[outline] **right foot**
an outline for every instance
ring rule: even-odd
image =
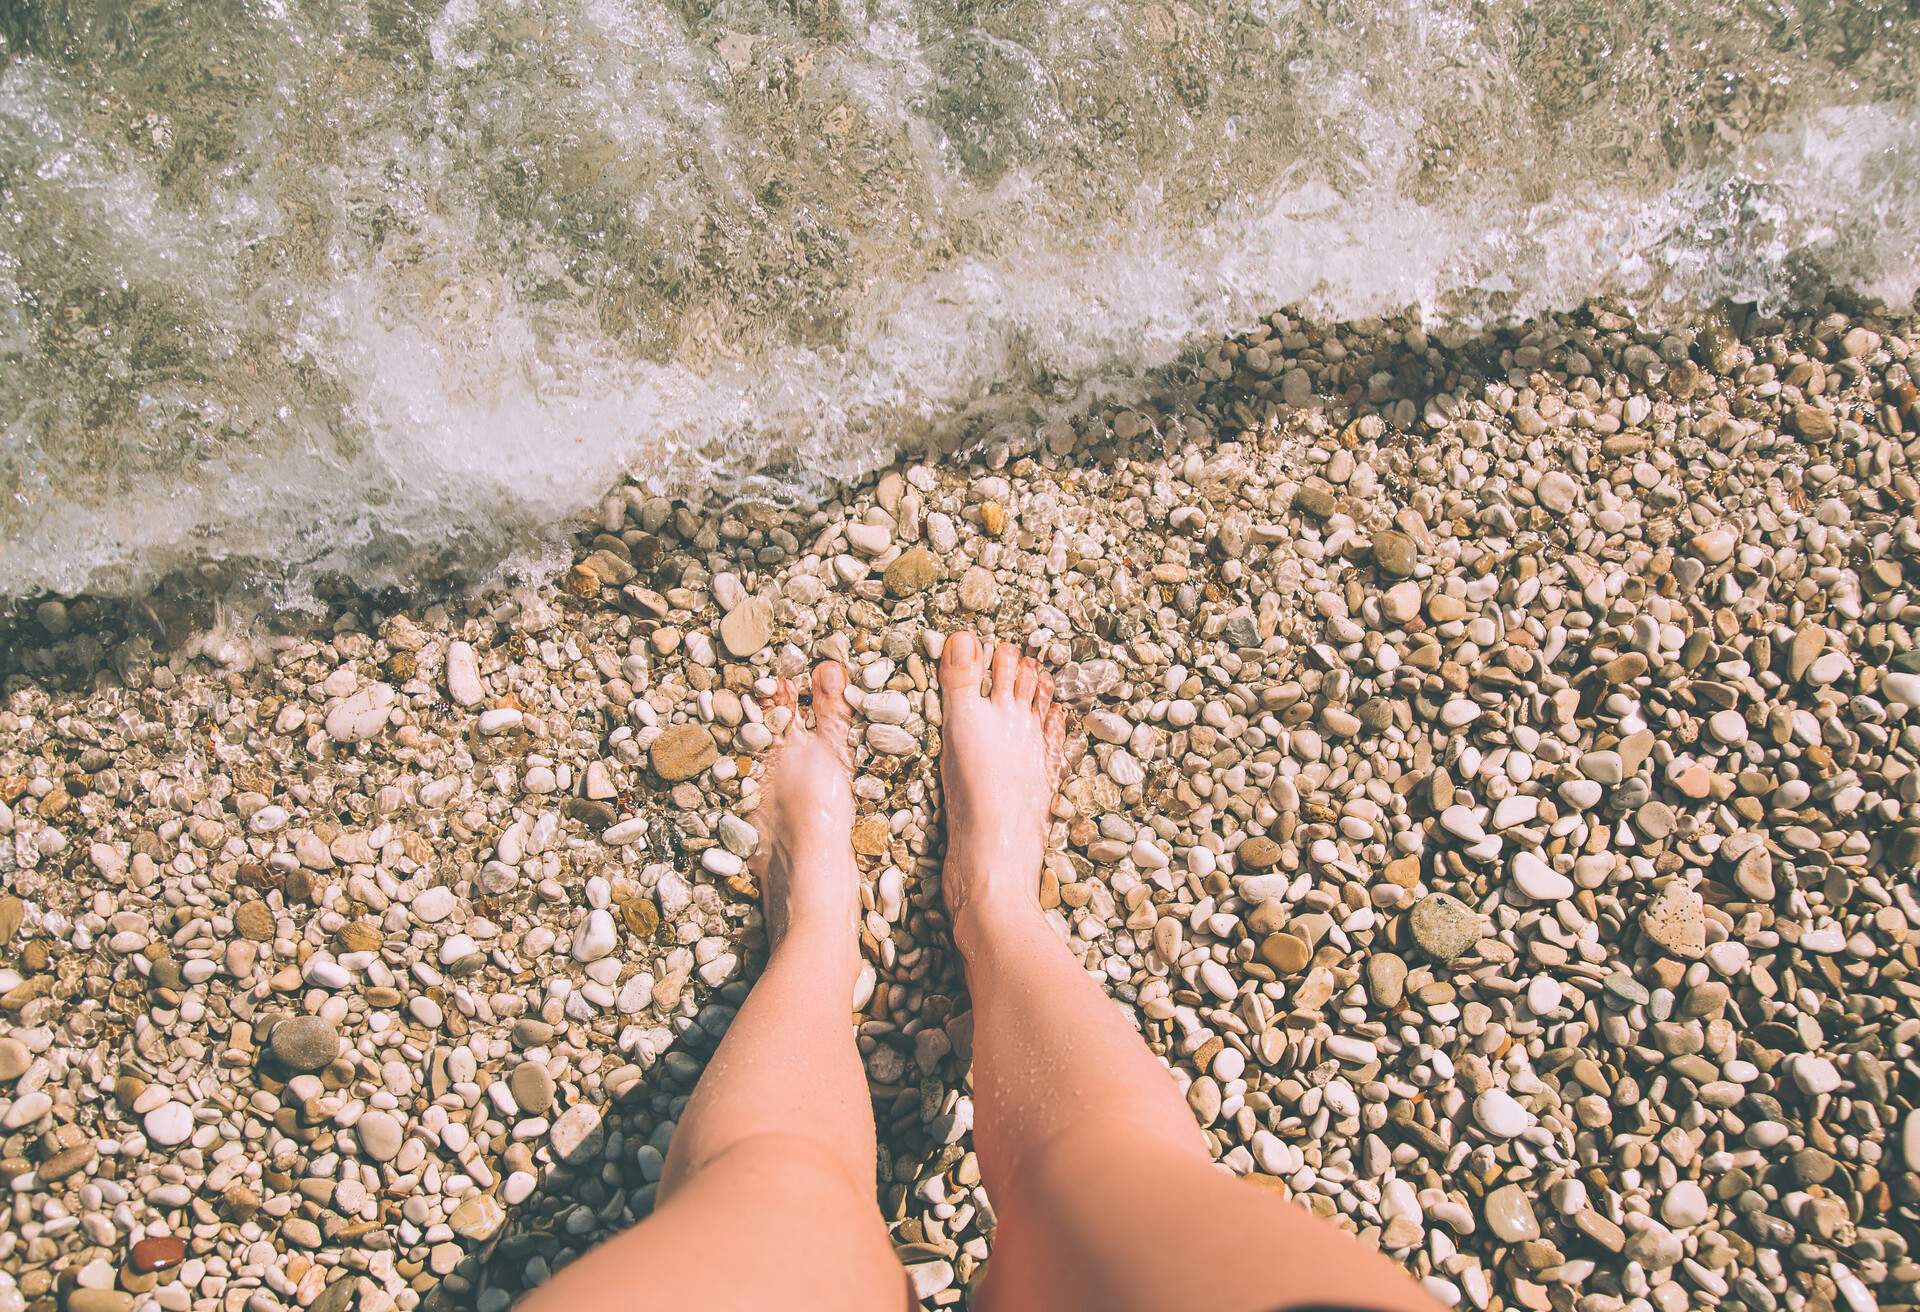
[[[983,697],[980,687],[987,663],[980,644],[971,633],[957,632],[946,638],[940,668],[943,709],[941,776],[946,815],[947,845],[943,884],[950,911],[957,924],[963,913],[999,908],[1037,912],[1039,875],[1053,798],[1059,783],[1064,754],[1065,712],[1052,699],[1054,682],[1035,662],[1004,642],[993,652],[991,692]]]
[[[793,929],[806,926],[830,935],[848,933],[859,913],[858,877],[849,840],[853,816],[851,714],[844,696],[848,674],[838,662],[826,661],[817,666],[812,675],[813,726],[803,724],[796,686],[784,678],[779,681],[771,704],[788,712],[766,767],[760,798],[751,816],[761,836],[751,866],[761,886],[770,946],[776,946]]]

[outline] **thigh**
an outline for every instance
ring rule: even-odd
[[[1203,1156],[1091,1127],[1063,1135],[991,1195],[999,1222],[978,1307],[984,1312],[1068,1312],[1072,1309],[1137,1312],[1206,1307],[1213,1312],[1268,1312],[1317,1306],[1378,1309],[1382,1312],[1435,1312],[1437,1306],[1407,1273],[1375,1251],[1295,1203],[1213,1167]]]
[[[568,1268],[527,1303],[542,1312],[583,1312],[588,1307],[617,1306],[637,1312],[703,1310],[714,1312],[810,1312],[814,1309],[859,1312],[900,1312],[911,1307],[905,1272],[894,1255],[871,1190],[862,1191],[837,1168],[826,1153],[802,1138],[773,1134],[745,1139],[706,1163],[660,1204],[649,1218],[609,1243],[609,1252],[593,1273],[593,1284],[604,1285],[610,1270],[622,1283],[618,1303],[567,1289]]]

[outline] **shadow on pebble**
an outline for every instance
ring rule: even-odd
[[[747,990],[747,984],[734,981],[706,998],[694,1022],[619,1096],[602,1103],[578,1101],[557,1110],[549,1136],[532,1151],[539,1182],[530,1195],[507,1208],[498,1229],[474,1246],[421,1302],[426,1312],[500,1312],[544,1281],[555,1270],[649,1216],[675,1121]]]
[[[604,1104],[578,1101],[558,1111],[548,1138],[532,1151],[539,1182],[530,1195],[506,1208],[494,1233],[478,1240],[422,1299],[424,1312],[502,1312],[571,1261],[648,1217],[677,1118],[750,988],[751,980],[734,980],[707,994],[692,1022],[634,1083]],[[954,1072],[912,1079],[912,1061],[894,1062],[898,1050],[882,1044],[866,1055],[869,1074],[898,1075],[904,1083],[872,1083],[880,1143],[875,1184],[898,1254],[922,1292],[933,1293],[956,1283],[952,1251],[922,1242],[909,1194],[912,1183],[952,1169],[966,1152],[959,1140],[969,1125],[952,1115]],[[348,1312],[351,1280],[332,1285],[315,1305],[316,1312]],[[971,1013],[953,1015],[950,1027],[961,1036],[953,1057],[966,1060]],[[979,1264],[961,1259],[961,1285],[983,1273]],[[938,1303],[965,1308],[961,1289],[952,1287]],[[486,1195],[498,1208],[499,1188]]]

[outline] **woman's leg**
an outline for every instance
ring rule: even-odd
[[[875,1122],[850,1016],[857,957],[858,880],[850,840],[852,812],[845,671],[829,662],[813,672],[815,727],[801,727],[793,688],[783,682],[778,700],[795,716],[781,737],[755,818],[762,837],[756,863],[766,904],[770,959],[708,1065],[676,1127],[652,1217],[565,1268],[525,1302],[535,1312],[667,1309],[849,1308],[897,1312],[908,1306],[908,1289],[875,1203]]]
[[[1037,903],[1037,880],[1062,753],[1064,718],[1045,673],[1004,644],[992,656],[992,695],[981,697],[982,652],[970,634],[949,637],[941,665],[944,712],[942,774],[949,831],[944,881],[974,1006],[975,1144],[997,1219],[984,1301],[995,1309],[1179,1309],[1255,1312],[1319,1305],[1427,1312],[1436,1305],[1394,1264],[1310,1212],[1212,1166],[1198,1127],[1167,1071],[1047,923]]]

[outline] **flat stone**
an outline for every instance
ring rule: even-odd
[[[610,956],[618,945],[618,932],[611,913],[602,907],[590,911],[585,921],[575,935],[572,951],[574,959],[583,963],[590,963]]]
[[[1645,674],[1650,666],[1647,656],[1640,652],[1635,651],[1622,654],[1604,663],[1601,668],[1603,678],[1613,684],[1625,684]]]
[[[1278,974],[1287,975],[1297,972],[1305,967],[1311,959],[1312,953],[1306,942],[1291,933],[1277,933],[1266,936],[1261,942],[1258,949],[1258,956]]]
[[[1556,514],[1565,514],[1572,510],[1579,493],[1579,485],[1574,478],[1562,471],[1554,470],[1542,476],[1535,489],[1537,498],[1542,506]]]
[[[1293,508],[1316,520],[1325,520],[1333,514],[1338,503],[1331,488],[1310,480],[1298,488],[1292,500]]]
[[[469,642],[455,641],[448,646],[445,664],[445,671],[448,693],[455,703],[464,707],[473,707],[485,699],[485,689],[479,671],[477,654]]]
[[[535,1116],[542,1115],[553,1105],[556,1094],[555,1082],[543,1063],[531,1061],[522,1063],[514,1069],[509,1079],[509,1086],[517,1106],[523,1111]]]
[[[1243,872],[1253,872],[1269,869],[1279,861],[1281,854],[1280,845],[1271,838],[1262,835],[1251,837],[1242,841],[1235,853],[1236,868]]]
[[[318,1070],[330,1064],[339,1054],[339,1036],[333,1024],[318,1015],[299,1015],[284,1019],[275,1024],[270,1034],[269,1045],[274,1056],[282,1065],[295,1072],[309,1072]]]
[[[1481,922],[1478,914],[1450,895],[1433,892],[1415,905],[1410,914],[1410,927],[1415,941],[1427,955],[1440,962],[1451,962],[1471,949],[1480,940]]]
[[[1672,955],[1695,960],[1704,955],[1706,946],[1704,905],[1700,895],[1676,879],[1668,882],[1641,914],[1641,928],[1650,940]]]
[[[963,573],[956,590],[958,600],[963,608],[971,611],[980,612],[991,610],[998,603],[999,589],[993,573],[982,566],[969,566]]]
[[[1510,866],[1510,873],[1514,883],[1526,896],[1537,901],[1550,902],[1572,897],[1575,887],[1571,880],[1555,871],[1541,858],[1532,852],[1522,851],[1514,854]]]
[[[763,648],[770,639],[772,612],[771,603],[760,597],[752,597],[737,605],[724,616],[719,627],[721,640],[729,655],[737,659],[746,659]]]
[[[718,759],[718,749],[711,732],[704,725],[696,724],[671,725],[656,738],[650,749],[650,758],[654,771],[667,782],[678,782],[693,778],[703,772]]]
[[[885,589],[890,596],[907,597],[924,591],[938,581],[940,574],[939,560],[926,546],[914,546],[901,554],[886,569],[883,576]]]
[[[1518,1184],[1506,1184],[1488,1194],[1483,1205],[1483,1213],[1489,1228],[1501,1240],[1508,1243],[1522,1243],[1540,1238],[1541,1230],[1530,1199]]]
[[[871,723],[867,727],[864,737],[868,747],[875,752],[883,755],[902,756],[913,755],[919,751],[920,741],[910,731],[898,725],[883,723]]]
[[[1586,778],[1603,786],[1618,785],[1624,777],[1624,765],[1619,752],[1611,750],[1596,750],[1583,753],[1580,758],[1579,769]]]
[[[274,935],[276,927],[274,915],[265,902],[255,899],[240,904],[234,911],[235,930],[244,937],[257,942],[271,939]]]
[[[1489,1135],[1499,1139],[1514,1139],[1531,1127],[1535,1121],[1534,1116],[1509,1094],[1499,1089],[1488,1089],[1478,1095],[1473,1105],[1473,1117]]]
[[[1773,877],[1773,857],[1765,847],[1757,845],[1741,855],[1735,867],[1735,881],[1738,887],[1751,898],[1762,901],[1771,901],[1777,891]]]
[[[387,725],[391,717],[396,696],[395,689],[386,683],[376,682],[362,688],[336,705],[327,715],[325,725],[328,736],[338,742],[349,743],[369,740],[378,735]]]
[[[1738,543],[1738,536],[1734,529],[1723,525],[1696,535],[1689,540],[1688,548],[1691,553],[1709,565],[1719,564],[1729,559]]]
[[[1789,654],[1789,671],[1791,679],[1798,680],[1804,677],[1825,649],[1828,635],[1826,629],[1818,624],[1805,624],[1798,627],[1795,631]]]
[[[114,1289],[75,1287],[66,1294],[62,1305],[66,1312],[129,1312],[135,1306],[135,1298],[133,1294]]]
[[[1477,842],[1486,836],[1482,822],[1472,808],[1462,805],[1453,805],[1443,809],[1439,817],[1439,825],[1449,833],[1469,843]]]
[[[163,1146],[172,1146],[182,1143],[191,1136],[195,1123],[191,1108],[177,1101],[167,1101],[148,1112],[143,1119],[143,1129],[150,1142]]]
[[[1803,1093],[1812,1096],[1833,1092],[1841,1086],[1842,1078],[1834,1063],[1826,1057],[1802,1053],[1792,1059],[1791,1070],[1794,1082]]]
[[[1832,413],[1814,404],[1803,402],[1792,405],[1791,414],[1794,429],[1799,435],[1812,441],[1827,441],[1835,435],[1836,423]]]
[[[1748,726],[1745,717],[1735,710],[1729,709],[1717,712],[1709,718],[1708,725],[1709,732],[1719,741],[1725,744],[1734,745],[1745,742],[1748,736]]]
[[[599,1110],[590,1104],[578,1103],[570,1107],[555,1120],[549,1132],[549,1141],[557,1160],[571,1162],[596,1156],[604,1146],[605,1134]]]
[[[438,923],[452,914],[457,907],[457,897],[449,887],[435,885],[414,896],[409,905],[409,911],[416,920],[428,924]]]
[[[1667,1190],[1660,1203],[1661,1218],[1671,1227],[1688,1228],[1704,1222],[1711,1213],[1709,1201],[1699,1184],[1691,1180],[1680,1180]]]
[[[485,1194],[475,1194],[464,1199],[453,1211],[448,1222],[454,1232],[464,1238],[477,1241],[486,1240],[496,1233],[506,1220],[506,1209],[497,1199]]]

